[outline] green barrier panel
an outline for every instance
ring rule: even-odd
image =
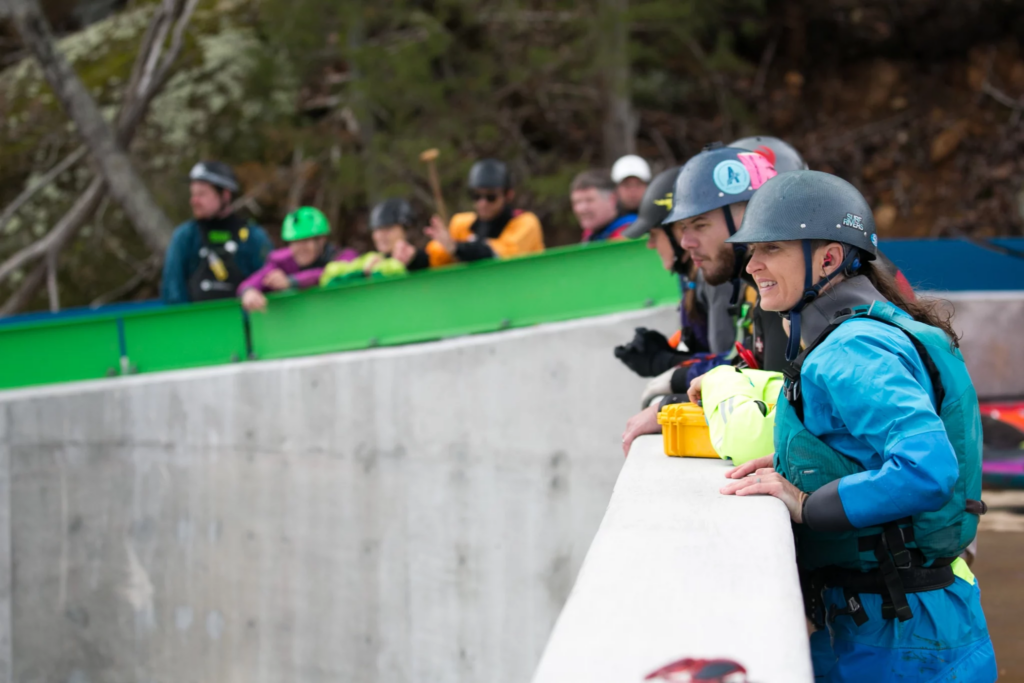
[[[468,265],[458,265],[395,278],[270,297],[267,313],[251,315],[252,349],[259,359],[281,358],[438,339],[468,334],[638,309],[643,307],[678,302],[680,298],[678,280],[664,271],[656,255],[640,240],[553,249],[533,256]]]
[[[59,382],[102,378],[118,373],[120,362],[117,322],[116,316],[103,316],[57,322],[7,326],[0,333],[0,389]]]
[[[246,357],[246,342],[243,315],[237,299],[169,307],[123,316],[127,356],[132,372],[145,373],[237,362]]]

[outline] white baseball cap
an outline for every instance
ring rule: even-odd
[[[611,179],[617,184],[630,177],[635,177],[645,182],[651,181],[651,169],[647,162],[642,158],[636,155],[627,155],[618,159],[614,164],[611,171]]]

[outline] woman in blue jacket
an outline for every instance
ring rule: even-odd
[[[723,494],[776,496],[786,504],[792,517],[807,614],[818,630],[810,637],[815,673],[818,681],[957,681],[961,683],[990,683],[996,679],[995,659],[975,578],[959,556],[976,535],[981,493],[981,430],[977,398],[949,323],[923,304],[904,301],[890,276],[874,264],[878,240],[870,207],[854,186],[834,176],[814,171],[796,171],[768,180],[750,201],[741,228],[729,241],[749,245],[751,256],[747,269],[756,281],[764,310],[781,312],[790,327],[785,387],[776,410],[775,455],[733,470]]]

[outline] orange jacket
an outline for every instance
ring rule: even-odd
[[[542,226],[534,213],[523,211],[512,217],[497,238],[485,240],[497,258],[503,258],[544,251]],[[471,229],[478,216],[471,211],[453,215],[449,225],[449,233],[456,242],[468,242],[474,237]],[[456,262],[454,255],[450,254],[436,241],[431,240],[426,247],[431,267],[442,266]]]

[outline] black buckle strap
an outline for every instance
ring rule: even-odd
[[[880,542],[875,548],[875,556],[879,563],[879,570],[886,587],[889,599],[893,607],[895,617],[903,622],[912,618],[913,614],[908,602],[899,570],[911,568],[911,555],[905,545],[902,532],[898,526],[892,524],[886,526],[882,533]]]
[[[902,570],[909,569],[912,565],[912,561],[911,554],[905,543],[911,541],[913,538],[906,538],[904,534],[904,529],[895,525],[888,525],[883,531],[882,537],[884,544],[887,548],[893,560],[896,569]]]
[[[843,615],[851,616],[856,626],[860,626],[867,622],[869,618],[866,612],[861,605],[859,595],[853,590],[849,588],[844,588],[844,598],[846,602],[846,607],[840,608],[834,605],[829,607],[827,617],[828,623],[833,623],[838,616]]]
[[[890,523],[899,527],[901,531],[902,539],[904,545],[915,541],[915,533],[912,525],[913,521],[911,517],[906,517]],[[882,534],[858,537],[858,548],[859,552],[873,552],[875,548],[882,540]],[[924,556],[915,549],[910,549],[911,555],[916,555],[912,560],[915,566],[920,566],[924,564],[925,560]]]
[[[805,573],[801,570],[800,577],[801,589],[804,601],[805,614],[810,622],[814,625],[817,630],[825,629],[827,616],[824,606],[824,599],[823,595],[826,585],[824,574],[820,571]]]

